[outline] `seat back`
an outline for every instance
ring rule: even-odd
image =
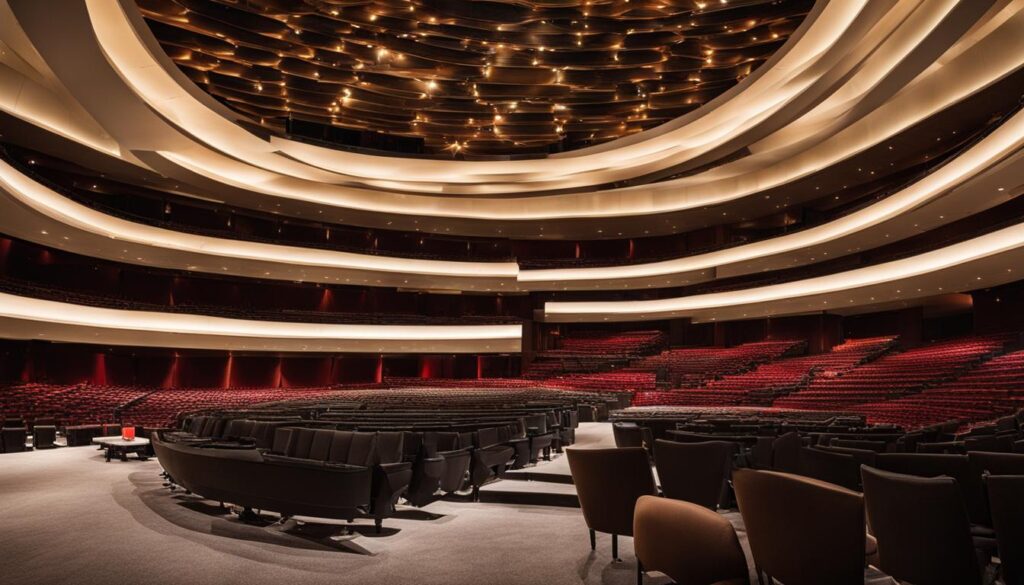
[[[757,438],[755,443],[752,447],[750,453],[752,466],[761,469],[770,469],[772,464],[772,455],[774,439],[771,437],[764,436]]]
[[[310,452],[315,434],[317,430],[306,428],[295,428],[291,434],[285,454],[290,457],[307,459],[310,458]]]
[[[733,457],[736,450],[735,444],[722,441],[712,441],[697,443],[680,443],[658,439],[654,445],[654,453],[658,476],[665,497],[694,503],[712,510],[716,509],[721,500],[732,466]]]
[[[617,448],[638,447],[643,447],[643,433],[641,427],[635,423],[629,423],[617,422],[612,424],[615,443]]]
[[[10,453],[21,452],[26,451],[27,447],[26,448],[27,429],[23,427],[4,427],[0,432],[0,440],[2,440],[3,452]]]
[[[755,564],[770,575],[786,585],[864,585],[865,529],[863,499],[861,495],[845,488],[810,478],[778,472],[738,469],[733,474],[733,482],[741,514],[743,518]]]
[[[287,453],[289,442],[290,444],[292,432],[299,429],[292,427],[284,427],[275,429],[271,449],[272,453],[283,455]]]
[[[1020,475],[998,475],[988,476],[986,480],[993,523],[997,537],[1003,580],[1008,585],[1024,585],[1024,496],[1024,474]]]
[[[459,438],[459,434],[454,432],[443,432],[429,431],[424,434],[424,445],[430,450],[437,452],[443,452],[456,450],[462,447]]]
[[[254,440],[257,448],[271,448],[273,445],[274,436],[277,426],[272,423],[264,421],[255,421],[250,435]]]
[[[352,437],[347,462],[349,465],[366,466],[370,466],[374,465],[376,432],[352,432]]]
[[[787,473],[799,473],[799,461],[802,445],[802,440],[800,436],[797,432],[790,432],[782,435],[775,439],[772,445],[772,469],[776,471]]]
[[[335,431],[330,429],[317,429],[313,431],[308,454],[308,458],[320,461],[329,461]]]
[[[567,449],[566,454],[585,520],[590,529],[613,534],[632,535],[634,510],[638,497],[645,495],[656,495],[656,487],[646,451],[636,447],[609,449]]]
[[[722,583],[749,585],[749,574],[745,557],[732,524],[722,516],[696,504],[651,496],[642,496],[637,500],[634,516],[634,545],[637,557],[645,569],[658,571],[667,575],[680,585],[708,585]]]
[[[1024,475],[1024,454],[978,451],[972,451],[967,454],[973,473],[979,477],[986,473],[993,475]]]
[[[956,479],[965,502],[972,522],[979,523],[987,523],[987,513],[980,473],[976,474],[972,468],[968,456],[960,454],[930,453],[888,453],[878,455],[876,462],[877,469],[895,473],[927,478],[931,477],[946,476]]]
[[[227,422],[223,433],[226,438],[238,438],[238,429],[242,419],[232,419]]]
[[[252,438],[254,433],[255,425],[255,420],[245,419],[239,422],[236,429],[237,435],[234,435],[240,438]]]
[[[332,442],[328,459],[332,463],[348,463],[348,460],[354,433],[351,431],[335,431],[332,436]]]
[[[921,585],[979,585],[981,581],[970,530],[970,521],[956,480],[950,477],[923,477],[894,473],[862,466],[862,478],[869,522],[878,544],[879,568],[892,578]]]
[[[499,444],[499,435],[498,430],[495,426],[490,428],[482,428],[477,431],[475,435],[475,446],[479,448],[483,448],[494,445]]]
[[[546,415],[542,414],[532,415],[525,417],[525,422],[528,434],[544,434],[548,432]]]
[[[224,438],[224,435],[228,420],[221,417],[213,417],[213,421],[210,427],[210,433],[208,436],[212,438]],[[120,429],[118,428],[115,434],[120,434]]]
[[[403,462],[404,437],[406,433],[399,431],[377,432],[373,455],[375,464],[386,464]]]
[[[198,432],[194,433],[199,437],[206,438],[212,437],[217,421],[216,417],[208,416],[206,417],[201,417],[201,421]]]
[[[56,427],[52,425],[37,425],[34,426],[32,439],[33,447],[37,449],[45,449],[54,447],[56,438]]]
[[[405,431],[403,439],[402,456],[402,460],[411,462],[417,459],[420,455],[427,456],[424,451],[423,434],[419,432],[409,431]]]
[[[183,427],[185,431],[197,436],[199,436],[205,422],[208,417],[198,416],[193,416],[188,419],[187,424]]]
[[[857,491],[860,491],[860,464],[852,455],[836,452],[829,452],[817,448],[805,447],[801,449],[800,462],[800,474]]]

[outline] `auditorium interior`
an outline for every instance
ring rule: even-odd
[[[0,581],[12,585],[143,583],[534,585],[1024,585],[1024,0],[0,0]]]

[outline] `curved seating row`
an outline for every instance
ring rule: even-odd
[[[242,506],[247,516],[254,509],[274,511],[285,517],[299,515],[351,520],[358,515],[372,516],[379,531],[402,497],[415,506],[423,506],[437,497],[469,488],[475,500],[483,484],[502,475],[508,467],[522,467],[573,441],[579,416],[572,403],[455,410],[360,410],[361,404],[336,401],[275,403],[262,408],[183,417],[179,430],[158,431],[153,435],[154,452],[172,482],[201,496]],[[309,483],[314,487],[304,492],[293,484]]]

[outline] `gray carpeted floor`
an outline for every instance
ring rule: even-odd
[[[568,583],[623,585],[635,583],[635,568],[631,538],[620,539],[621,563],[611,563],[610,536],[600,535],[597,553],[590,553],[587,528],[578,509],[441,501],[386,521],[384,536],[373,535],[371,521],[357,521],[357,536],[350,540],[331,540],[334,529],[309,524],[287,533],[272,525],[260,527],[242,524],[212,503],[163,489],[156,460],[105,463],[100,452],[91,448],[65,448],[49,451],[0,455],[0,537],[1,581],[7,585],[64,583],[81,584],[259,584],[336,583],[454,585]],[[666,583],[664,578],[650,578],[648,584]]]

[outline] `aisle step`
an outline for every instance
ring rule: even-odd
[[[484,486],[480,490],[480,501],[485,502],[530,505],[538,505],[579,508],[579,502],[576,492],[575,486],[570,484],[538,481],[516,480],[500,480]]]

